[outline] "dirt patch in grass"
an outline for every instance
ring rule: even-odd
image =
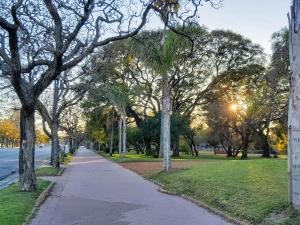
[[[160,160],[160,162],[128,162],[120,163],[120,165],[137,173],[143,176],[147,176],[150,175],[157,173],[163,170],[163,164]],[[172,164],[172,170],[182,169],[191,167],[197,165],[204,163],[198,160],[183,160],[181,161],[173,161]]]

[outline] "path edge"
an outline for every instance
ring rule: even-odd
[[[249,225],[250,223],[245,222],[233,217],[228,214],[223,212],[216,208],[212,207],[201,201],[181,193],[170,191],[166,190],[164,185],[159,182],[152,179],[150,179],[150,181],[159,186],[158,191],[165,194],[176,196],[180,197],[188,201],[217,215],[218,215],[226,220],[226,221],[231,222],[237,225]]]
[[[61,167],[59,173],[55,176],[61,176],[65,170],[65,166],[63,167]]]
[[[148,181],[158,186],[158,191],[164,194],[172,195],[175,196],[180,197],[198,206],[199,207],[203,208],[214,214],[219,216],[229,222],[233,223],[237,225],[250,225],[250,223],[242,221],[229,215],[229,214],[223,212],[216,208],[210,206],[203,202],[186,195],[179,193],[166,190],[164,185],[161,183],[157,181],[152,179],[148,179],[134,171],[129,169],[122,166],[121,163],[116,162],[102,155],[97,152],[92,150],[92,152],[93,152],[116,165],[121,167],[141,177],[147,181]]]
[[[35,203],[33,208],[27,217],[26,216],[25,222],[22,223],[22,225],[28,225],[34,217],[40,205],[47,199],[51,192],[55,184],[55,182],[51,182],[47,188],[40,194]]]

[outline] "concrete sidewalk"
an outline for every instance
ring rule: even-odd
[[[73,162],[67,167],[63,175],[56,180],[57,183],[53,189],[52,194],[40,208],[35,218],[31,221],[31,225],[228,225],[231,224],[218,217],[182,198],[168,195],[158,192],[158,186],[157,186],[134,173],[122,167],[107,160],[93,152],[81,147],[81,149],[77,152]]]

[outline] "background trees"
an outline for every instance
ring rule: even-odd
[[[247,158],[248,149],[263,150],[263,156],[269,157],[276,139],[283,141],[285,136],[287,104],[286,104],[289,67],[287,52],[288,33],[285,29],[273,35],[273,55],[267,67],[262,48],[244,37],[231,31],[218,30],[210,31],[200,26],[193,21],[194,14],[202,1],[150,1],[130,10],[132,2],[112,1],[44,1],[40,2],[21,0],[8,3],[4,1],[0,22],[0,36],[1,40],[0,57],[1,77],[13,87],[21,102],[20,131],[20,173],[21,189],[27,191],[36,189],[34,170],[35,119],[34,113],[37,109],[43,118],[45,131],[52,140],[52,165],[59,167],[58,146],[58,129],[63,130],[68,134],[71,152],[82,137],[81,112],[76,109],[88,90],[83,107],[87,121],[86,132],[91,140],[98,143],[98,149],[104,148],[112,154],[119,139],[120,153],[132,149],[157,157],[159,156],[159,146],[164,151],[166,171],[170,166],[168,156],[172,149],[172,156],[179,156],[180,147],[183,142],[190,147],[189,152],[196,155],[201,142],[209,142],[214,146],[223,145],[227,155],[235,158],[242,151],[242,158]],[[160,30],[140,32],[151,10],[161,18],[164,29]],[[53,82],[53,90],[50,107],[43,99],[42,94]],[[118,122],[119,119],[119,138],[117,136]],[[88,82],[80,77],[87,77]]]
[[[172,46],[176,56],[171,58],[173,62],[168,68],[168,72],[172,110],[170,136],[173,156],[178,156],[180,147],[179,140],[184,140],[190,147],[189,151],[196,155],[198,146],[202,143],[209,143],[214,146],[223,145],[228,157],[235,157],[241,152],[243,158],[247,158],[248,149],[261,150],[262,156],[269,157],[272,149],[276,126],[280,127],[284,122],[286,102],[286,93],[284,88],[286,77],[282,75],[282,86],[275,89],[272,86],[271,73],[273,69],[272,62],[269,68],[265,67],[265,59],[262,48],[238,34],[228,31],[217,30],[210,32],[196,24],[185,29],[192,39],[193,43],[187,38],[174,34],[181,44]],[[97,88],[89,91],[89,101],[95,106],[102,104],[109,104],[104,93],[96,95],[98,87],[112,85],[119,81],[126,85],[128,97],[125,109],[128,118],[129,140],[128,147],[157,157],[161,134],[158,132],[161,120],[161,95],[162,81],[155,68],[161,65],[160,61],[164,60],[156,46],[158,47],[162,36],[162,32],[143,32],[133,40],[120,42],[110,45],[93,60],[93,66],[97,79]],[[99,68],[107,68],[101,74]],[[198,137],[205,133],[202,138],[200,143]],[[276,46],[277,39],[273,39]],[[142,46],[138,43],[147,43]]]
[[[18,145],[19,139],[19,128],[12,120],[8,119],[0,121],[0,142],[1,148],[4,147],[14,147]]]
[[[61,75],[54,81],[53,88],[53,93],[46,92],[47,97],[50,102],[51,103],[43,104],[41,100],[38,100],[37,105],[37,110],[42,117],[43,125],[43,130],[48,136],[51,140],[51,164],[55,167],[59,168],[60,165],[59,160],[59,155],[60,149],[58,131],[62,130],[59,126],[60,117],[64,110],[79,103],[79,101],[83,98],[86,91],[86,86],[89,81],[85,81],[82,77],[83,73],[78,71],[75,77],[67,74],[67,72]],[[72,73],[69,70],[68,73]],[[49,99],[49,95],[52,97]]]
[[[0,31],[1,45],[0,53],[1,59],[1,75],[9,80],[21,103],[20,156],[20,177],[21,189],[25,191],[36,190],[37,186],[34,170],[35,119],[34,114],[38,98],[42,93],[61,73],[70,69],[80,63],[93,52],[95,48],[107,45],[113,41],[124,39],[137,34],[145,24],[149,12],[153,10],[157,13],[167,12],[166,10],[173,8],[174,2],[164,2],[150,1],[145,4],[141,1],[131,7],[132,2],[112,1],[96,1],[92,0],[84,1],[43,1],[41,2],[20,0],[11,2],[4,1],[1,5]],[[172,21],[166,21],[166,25],[170,27],[176,18],[187,23],[195,14],[184,9],[177,11]],[[183,1],[187,6],[191,7],[194,13],[202,1]]]

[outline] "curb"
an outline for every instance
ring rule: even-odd
[[[57,175],[57,176],[61,176],[63,173],[65,169],[65,167],[61,167],[61,168],[58,174]]]
[[[200,207],[204,208],[213,213],[220,216],[226,220],[226,221],[231,222],[238,225],[248,225],[251,223],[247,223],[239,220],[217,209],[208,205],[207,204],[193,198],[186,195],[175,192],[165,190],[163,187],[165,186],[160,183],[156,181],[152,180],[150,180],[154,183],[159,186],[158,191],[162,193],[174,196],[178,196],[183,198],[195,204]]]
[[[55,184],[55,182],[51,182],[49,186],[43,191],[37,199],[33,208],[28,216],[26,217],[25,222],[22,223],[22,225],[28,225],[29,223],[33,218],[36,212],[39,207],[47,198],[50,194],[51,191]]]

